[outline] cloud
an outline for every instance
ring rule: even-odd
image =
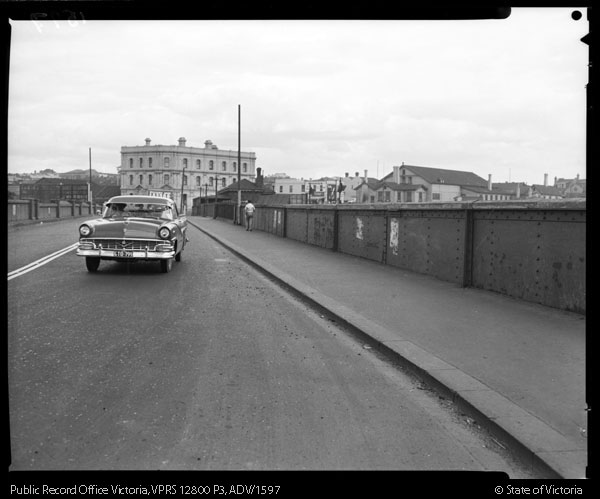
[[[60,171],[87,166],[87,148],[92,147],[97,169],[114,172],[120,161],[120,146],[141,145],[147,136],[156,144],[175,144],[180,136],[188,138],[188,145],[201,147],[207,138],[223,149],[237,149],[237,111],[242,106],[242,149],[257,152],[257,165],[269,172],[276,171],[303,178],[339,175],[346,171],[363,171],[405,162],[427,166],[464,169],[486,177],[488,171],[503,177],[510,168],[521,171],[526,182],[541,178],[545,169],[559,176],[585,175],[583,152],[587,50],[579,40],[587,31],[587,25],[574,23],[568,9],[515,9],[508,20],[450,22],[374,21],[91,21],[72,27],[45,23],[41,32],[30,22],[13,22],[9,112],[9,171],[30,171],[42,164]]]

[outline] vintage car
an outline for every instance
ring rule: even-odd
[[[77,255],[84,257],[88,271],[93,272],[97,271],[101,260],[110,260],[123,262],[146,261],[154,260],[160,262],[161,272],[170,272],[174,260],[179,262],[187,240],[187,220],[185,216],[180,216],[173,200],[161,197],[134,195],[115,196],[105,203],[101,218],[86,221],[80,225]]]

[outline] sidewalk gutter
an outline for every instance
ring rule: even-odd
[[[222,237],[196,224],[188,218],[189,223],[259,270],[263,272],[297,296],[307,301],[313,306],[331,316],[338,322],[363,339],[373,342],[376,349],[400,364],[434,389],[441,395],[450,400],[463,412],[470,416],[496,437],[505,443],[534,471],[548,478],[579,479],[585,478],[585,464],[587,460],[587,451],[576,447],[567,438],[533,415],[479,381],[410,341],[402,339],[397,334],[362,316],[335,300],[306,285],[281,270]]]

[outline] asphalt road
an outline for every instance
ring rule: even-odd
[[[454,408],[343,331],[334,322],[307,307],[192,226],[182,260],[167,274],[160,273],[158,263],[101,262],[98,273],[87,273],[83,259],[70,252],[8,282],[8,364],[12,470],[150,470],[334,470],[504,470],[513,478],[532,477],[474,422],[456,412]],[[80,219],[8,230],[8,268],[9,273],[75,242]]]

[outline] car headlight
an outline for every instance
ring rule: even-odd
[[[166,239],[170,238],[171,234],[171,232],[169,228],[167,227],[162,227],[161,229],[160,227],[158,234],[161,239]]]
[[[86,237],[90,235],[92,232],[92,230],[88,225],[84,224],[79,227],[79,232],[82,237]]]

